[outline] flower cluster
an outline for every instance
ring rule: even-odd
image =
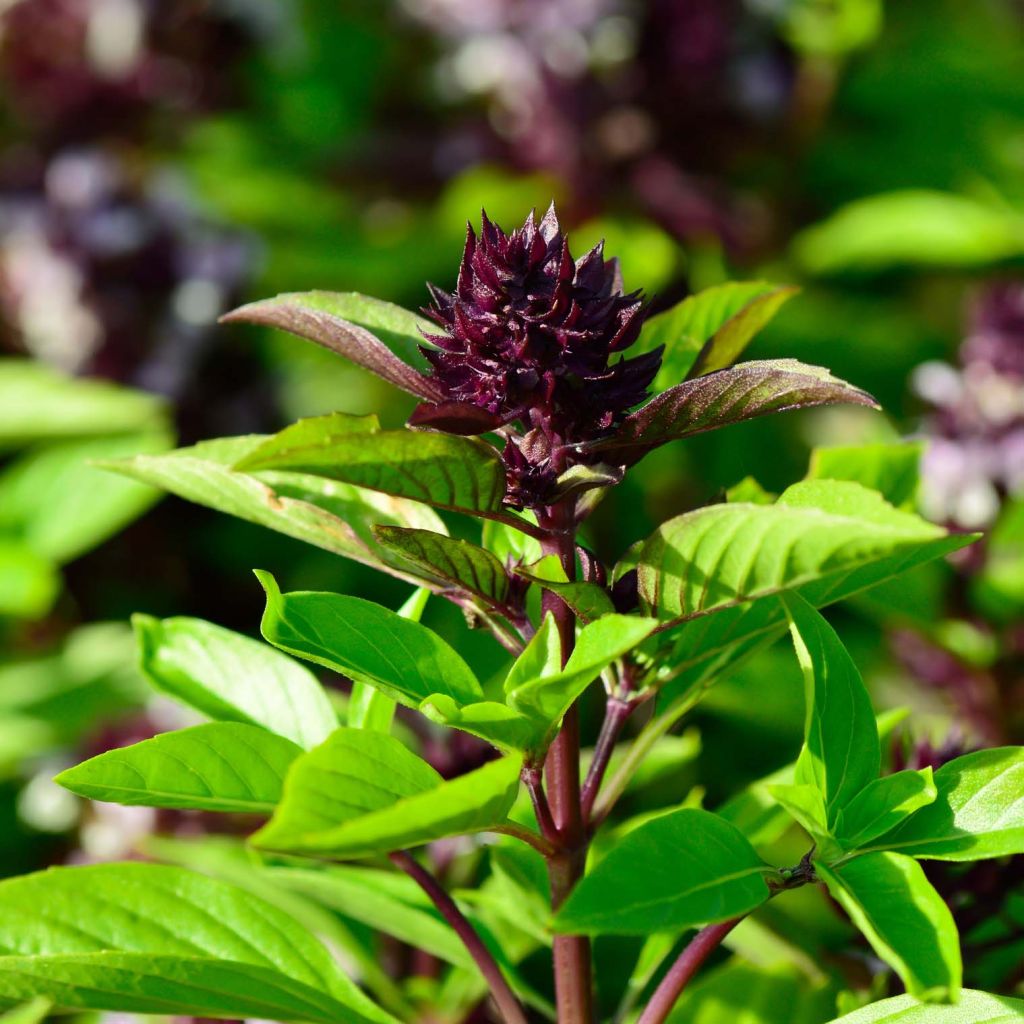
[[[972,530],[992,524],[1007,496],[1024,493],[1024,283],[1004,282],[991,286],[980,295],[973,310],[969,331],[960,349],[960,368],[937,362],[923,364],[914,375],[915,388],[935,409],[926,426],[931,442],[922,467],[925,511],[932,519]]]
[[[530,508],[545,504],[560,473],[585,460],[578,447],[617,426],[628,411],[644,399],[660,365],[661,349],[630,358],[611,359],[637,342],[645,311],[638,292],[624,293],[615,260],[605,260],[601,244],[574,261],[552,205],[539,224],[532,213],[520,229],[507,233],[484,216],[479,237],[470,227],[456,289],[452,295],[432,287],[433,305],[425,312],[446,331],[426,338],[435,347],[423,349],[433,368],[433,379],[447,399],[447,408],[464,409],[473,428],[459,432],[477,432],[481,427],[504,430],[507,440],[504,456],[509,475],[509,503]],[[432,407],[421,407],[414,420],[459,431],[459,416],[434,417]]]

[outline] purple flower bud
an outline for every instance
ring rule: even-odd
[[[605,259],[601,243],[574,261],[552,205],[538,225],[532,212],[520,229],[507,233],[483,216],[480,236],[470,226],[455,293],[449,294],[431,286],[433,304],[425,311],[446,333],[426,336],[434,348],[423,348],[446,400],[437,407],[419,406],[413,421],[459,432],[471,430],[465,413],[454,419],[443,410],[474,408],[486,414],[478,422],[506,429],[505,461],[509,474],[509,504],[524,506],[541,506],[562,471],[585,459],[574,447],[608,432],[645,397],[660,364],[660,349],[631,359],[612,359],[637,341],[645,311],[639,292],[623,293],[616,261]]]

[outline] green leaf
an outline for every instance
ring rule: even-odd
[[[663,444],[758,417],[788,410],[844,403],[878,407],[874,399],[865,392],[832,376],[826,369],[801,363],[792,359],[744,363],[681,383],[659,394],[628,416],[613,434],[590,445],[591,451],[612,451],[612,459],[630,464],[637,461],[649,450]]]
[[[314,899],[319,904],[386,934],[455,966],[475,970],[475,964],[459,937],[440,915],[415,883],[403,875],[360,866],[338,865],[316,870],[293,868],[269,868],[265,873],[274,883]]]
[[[661,345],[665,346],[661,369],[654,383],[655,389],[660,391],[677,383],[689,376],[704,346],[720,332],[724,335],[719,346],[721,353],[734,352],[733,359],[719,365],[727,365],[738,357],[756,332],[762,328],[794,291],[765,282],[733,282],[710,288],[688,298],[665,312],[645,322],[638,344],[638,351],[648,352]]]
[[[469,541],[456,539],[435,532],[383,526],[375,530],[378,540],[384,545],[398,552],[407,561],[425,571],[429,579],[442,581],[446,586],[474,595],[496,610],[503,610],[509,597],[509,578],[504,568],[494,555]]]
[[[347,822],[390,806],[403,798],[435,789],[442,781],[440,774],[392,736],[370,730],[339,728],[323,744],[295,760],[286,778],[283,797],[270,822],[258,833],[254,841],[271,849],[302,848],[306,837],[319,835]]]
[[[928,546],[930,558],[968,544],[974,537],[951,537],[941,528],[890,506],[877,494],[850,482],[806,481],[789,487],[775,505],[724,504],[705,507],[667,521],[641,546],[638,568],[638,585],[643,606],[665,619],[688,618],[792,589],[818,584],[806,597],[814,604],[852,582],[854,571],[886,560],[897,570]]]
[[[59,774],[54,781],[80,796],[118,804],[228,812],[271,813],[281,798],[283,780],[290,765],[303,751],[289,740],[258,727],[232,722],[217,722],[166,733],[127,747],[110,750]]]
[[[270,573],[256,572],[268,596],[262,623],[263,637],[281,649],[375,687],[405,706],[417,708],[423,700],[439,692],[460,703],[471,703],[483,697],[478,680],[461,656],[432,630],[367,600],[332,593],[300,592],[283,595]]]
[[[36,997],[5,1013],[0,1016],[0,1024],[40,1024],[48,1015],[52,1007],[51,1001],[42,997]]]
[[[504,824],[517,794],[520,768],[517,758],[504,758],[430,789],[403,797],[394,802],[356,817],[310,831],[304,827],[292,829],[285,821],[291,779],[286,785],[286,799],[276,817],[251,839],[257,847],[283,852],[342,859],[359,857],[425,844],[445,837],[488,830]],[[387,739],[380,734],[359,732],[359,735]],[[389,771],[387,778],[394,779]]]
[[[687,808],[658,816],[628,833],[578,884],[553,920],[557,932],[604,934],[647,934],[664,930],[679,930],[747,913],[763,903],[770,895],[764,875],[771,872],[738,830],[723,819],[703,810]]]
[[[815,785],[824,798],[829,825],[833,825],[840,810],[878,777],[881,761],[880,747],[875,717],[868,694],[855,664],[833,629],[817,611],[796,594],[785,597],[795,649],[804,675],[806,698],[805,741],[796,768],[796,783]]]
[[[761,331],[775,316],[784,304],[798,292],[797,288],[790,286],[780,286],[752,297],[739,308],[734,305],[735,295],[722,296],[723,303],[721,307],[732,310],[727,318],[706,341],[688,374],[692,378],[730,366],[738,359],[755,335]],[[730,285],[719,286],[727,290]]]
[[[797,261],[814,274],[830,274],[848,270],[875,271],[901,265],[969,267],[998,261],[1024,252],[1024,226],[1017,216],[1008,215],[1007,208],[961,195],[927,190],[907,190],[880,194],[851,202],[820,223],[809,227],[796,236],[792,248]]]
[[[157,452],[167,449],[173,441],[168,433],[129,434],[69,441],[27,452],[5,468],[0,478],[0,530],[17,536],[42,557],[61,563],[74,559],[116,533],[151,506],[161,495],[154,489],[102,471],[90,464],[91,460],[127,456],[142,452]]]
[[[244,473],[233,471],[232,465],[268,440],[265,436],[255,435],[212,441],[160,455],[145,455],[103,464],[107,468],[200,504],[260,525],[417,583],[406,563],[376,541],[371,526],[383,524],[443,531],[445,527],[434,511],[422,505],[323,478],[295,473]]]
[[[426,364],[418,349],[423,340],[422,331],[437,330],[429,322],[413,313],[381,300],[354,293],[313,292],[288,293],[242,306],[221,318],[222,322],[247,322],[278,328],[315,342],[369,370],[403,390],[423,398],[438,400],[442,397],[436,386],[414,367]]]
[[[506,695],[525,683],[536,678],[553,675],[562,669],[562,649],[557,625],[553,614],[548,612],[527,645],[511,666],[502,686]]]
[[[882,494],[889,503],[898,508],[909,510],[915,509],[919,480],[919,464],[925,445],[917,441],[897,442],[815,448],[812,453],[807,478],[812,479],[853,481]]]
[[[301,451],[310,446],[321,444],[327,439],[354,435],[358,437],[379,432],[380,428],[378,417],[372,414],[363,416],[334,412],[322,416],[303,418],[265,439],[240,461],[256,464],[281,458],[286,458],[296,451]]]
[[[525,566],[517,567],[514,571],[516,575],[536,583],[542,588],[558,595],[577,615],[584,622],[591,622],[605,615],[615,613],[615,608],[607,589],[596,584],[583,581],[569,581],[558,557],[550,554]]]
[[[0,444],[7,445],[70,437],[145,431],[165,426],[166,404],[158,397],[119,386],[106,381],[67,377],[41,363],[24,359],[2,358],[0,362]]]
[[[396,708],[396,701],[367,683],[353,681],[347,712],[347,723],[350,727],[370,729],[381,732],[390,732]],[[425,588],[417,588],[399,609],[397,614],[414,622],[420,622],[423,611],[431,592]]]
[[[308,748],[320,743],[337,725],[337,717],[323,687],[305,667],[260,642],[200,619],[181,617],[159,620],[143,614],[132,617],[140,650],[142,669],[156,688],[193,707],[213,719],[242,722],[261,726]]]
[[[657,619],[612,614],[586,625],[579,633],[575,646],[564,668],[554,674],[538,677],[519,683],[508,691],[508,701],[515,709],[555,725],[580,695],[612,662],[629,653],[657,627]]]
[[[505,491],[505,471],[498,451],[480,439],[426,431],[401,429],[397,430],[326,435],[306,444],[268,455],[255,451],[239,460],[234,468],[240,471],[279,470],[306,473],[455,511],[474,512],[495,512],[500,510]]]
[[[767,785],[768,792],[809,835],[820,845],[822,839],[829,835],[829,823],[822,793],[816,786],[807,784],[797,784],[777,783]]]
[[[873,848],[897,850],[909,856],[948,861],[971,861],[1024,853],[1024,802],[1021,798],[1021,788],[1024,783],[1024,747],[1004,747],[970,753],[947,763],[934,773],[934,782],[937,792],[935,800],[873,844]]]
[[[679,543],[685,557],[734,582],[711,608],[681,615],[680,597],[690,593],[701,599],[695,603],[707,605],[707,597],[698,586],[680,595],[672,588],[660,594],[657,587],[658,562],[643,571],[648,600],[655,594],[664,606],[658,613],[669,620],[663,628],[673,645],[658,654],[662,672],[672,672],[671,694],[684,696],[783,634],[786,620],[784,604],[773,592],[776,587],[796,589],[810,604],[821,608],[974,542],[974,535],[952,535],[909,514],[896,512],[875,494],[849,482],[807,481],[791,486],[783,496],[782,512],[768,512],[765,518],[744,513],[733,525],[737,531],[734,539],[712,532],[718,513],[708,522],[697,520],[706,536],[725,548],[720,563],[688,540],[674,519],[662,528],[670,544]],[[817,564],[812,556],[802,568],[786,560],[787,546],[810,557],[816,548],[823,559]],[[826,522],[837,528],[850,544],[833,549]],[[687,562],[671,557],[671,574],[685,578]],[[784,526],[773,517],[790,515],[787,506],[800,508],[795,519]],[[660,559],[657,533],[643,547]],[[803,541],[792,532],[799,521],[810,532]],[[766,578],[755,594],[748,592],[763,568]],[[804,519],[804,509],[817,509],[823,516]],[[748,562],[752,566],[749,578],[741,573]],[[773,570],[772,551],[779,557]],[[899,517],[886,524],[891,512]]]
[[[270,1013],[273,1019],[336,1022],[391,1021],[390,1017],[374,1006],[339,969],[326,949],[286,914],[244,890],[184,869],[137,863],[54,869],[0,882],[0,1001],[42,995],[62,1006],[149,1013],[224,1016]]]
[[[548,725],[498,701],[482,701],[460,705],[447,695],[433,694],[421,703],[419,710],[424,716],[441,725],[461,730],[486,741],[502,752],[528,751],[542,745]]]
[[[909,857],[887,852],[879,852],[856,858],[836,868],[816,863],[815,868],[832,895],[848,914],[879,956],[893,967],[911,995],[926,1001],[956,1002],[963,977],[957,929],[949,908],[927,880],[919,864]]]
[[[0,616],[8,615],[29,619],[42,618],[51,608],[61,589],[61,579],[53,563],[22,543],[0,539]]]
[[[932,1004],[923,1004],[908,994],[876,1002],[830,1022],[830,1024],[1020,1024],[1024,1019],[1024,1001],[972,990],[962,990],[959,1003],[954,1006],[936,1006]]]
[[[838,817],[835,833],[845,849],[855,849],[888,832],[916,811],[934,801],[937,795],[931,767],[918,771],[906,770],[877,779],[866,787],[842,809]]]

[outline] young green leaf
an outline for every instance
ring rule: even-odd
[[[614,614],[606,616],[587,625],[580,631],[575,647],[564,668],[552,675],[535,678],[518,684],[508,692],[508,701],[514,708],[548,723],[556,724],[587,686],[614,661],[631,651],[652,633],[657,624],[656,619]]]
[[[254,451],[241,459],[233,468],[242,472],[277,470],[305,473],[451,510],[473,513],[499,511],[505,491],[505,471],[498,452],[483,440],[434,432],[403,429],[368,433],[354,433],[323,437],[308,444],[269,454]]]
[[[767,785],[768,792],[815,841],[820,847],[829,834],[829,823],[823,795],[816,785],[776,783]]]
[[[706,341],[688,374],[692,378],[730,366],[737,360],[752,340],[775,316],[784,304],[799,291],[795,286],[778,286],[752,296],[738,309],[737,294],[722,294],[721,307],[730,310],[729,316]],[[723,290],[730,290],[730,284],[719,286]]]
[[[442,781],[440,774],[391,735],[368,730],[340,728],[321,745],[296,760],[286,778],[283,797],[271,820],[255,837],[255,841],[272,849],[301,845],[305,837],[320,834],[346,822],[390,806],[403,798],[435,789]]]
[[[784,597],[795,648],[804,675],[806,699],[805,740],[796,768],[795,782],[815,786],[824,798],[829,825],[833,825],[840,810],[878,777],[881,760],[880,748],[875,717],[868,694],[855,664],[833,629],[820,614],[797,594]]]
[[[369,1020],[393,1024],[393,1019],[371,1003],[340,970],[326,949],[286,914],[243,889],[179,868],[136,863],[55,869],[0,882],[0,1001],[42,995],[63,1006],[147,1013],[224,1016],[272,1013],[274,1019],[362,1023]]]
[[[82,797],[120,804],[213,811],[270,814],[281,798],[284,777],[291,763],[302,754],[301,748],[289,740],[258,727],[234,722],[216,722],[168,733],[126,747],[110,750],[59,774],[54,781]]]
[[[937,792],[935,800],[874,843],[873,848],[896,850],[909,856],[948,861],[971,861],[1024,853],[1024,801],[1020,797],[1024,781],[1024,747],[1004,747],[970,753],[947,763],[934,773],[934,782]]]
[[[445,586],[474,595],[499,612],[506,605],[509,594],[509,579],[506,570],[494,555],[471,542],[428,531],[383,526],[376,529],[375,534],[380,543],[398,552],[405,560],[423,570],[429,579],[441,581]]]
[[[836,404],[855,404],[878,408],[875,400],[865,392],[834,377],[825,369],[789,359],[746,363],[683,382],[658,395],[627,417],[615,433],[590,445],[593,451],[610,451],[615,462],[635,463],[649,450],[666,443],[761,416],[789,410]]]
[[[430,789],[403,797],[394,802],[356,817],[309,831],[304,820],[298,828],[291,828],[284,818],[288,807],[288,792],[278,815],[251,839],[257,847],[281,852],[342,859],[360,857],[420,845],[450,836],[487,830],[505,824],[518,790],[520,765],[518,759],[510,757],[489,763],[480,768]],[[296,782],[296,795],[300,784]]]
[[[893,967],[912,996],[930,1002],[955,1002],[961,990],[962,968],[957,929],[949,908],[928,881],[918,863],[908,857],[886,851],[860,856],[836,868],[819,863],[814,866],[833,897],[844,909],[878,955]]]
[[[705,347],[720,331],[723,335],[718,347],[721,357],[732,352],[732,358],[717,365],[709,365],[708,370],[728,365],[738,357],[752,338],[796,290],[760,281],[732,282],[710,288],[689,297],[670,309],[648,320],[643,326],[637,350],[647,352],[664,345],[662,365],[654,384],[656,390],[663,390],[693,374],[695,363]]]
[[[548,612],[529,642],[510,668],[504,682],[504,691],[507,695],[524,683],[537,678],[554,675],[562,669],[561,645],[556,622],[553,614]]]
[[[271,643],[285,651],[348,676],[354,680],[372,685],[405,706],[417,708],[424,699],[439,692],[460,703],[470,703],[482,699],[481,685],[459,654],[432,630],[370,601],[332,593],[298,592],[283,595],[270,573],[256,572],[268,596],[262,623],[263,636]]]
[[[722,818],[702,810],[687,808],[658,816],[628,833],[577,885],[552,922],[557,932],[603,934],[647,934],[664,930],[676,931],[749,912],[769,898],[765,876],[770,870],[738,830]]]
[[[346,724],[354,728],[363,728],[381,732],[390,732],[397,704],[393,699],[367,683],[355,681],[352,686],[347,712]],[[425,588],[417,588],[398,610],[397,615],[415,622],[420,622],[423,611],[431,592]]]
[[[319,477],[294,473],[241,473],[231,469],[234,464],[269,440],[263,435],[220,439],[159,455],[142,455],[101,464],[106,468],[163,489],[185,499],[249,521],[416,583],[407,564],[377,542],[370,528],[383,524],[442,531],[446,528],[434,511],[423,505]]]
[[[962,990],[959,1003],[955,1006],[938,1006],[920,1002],[907,994],[871,1004],[830,1022],[830,1024],[1020,1024],[1024,1019],[1024,1001],[972,990]]]
[[[460,705],[445,694],[433,694],[421,703],[419,710],[424,716],[439,724],[471,734],[491,744],[503,753],[532,750],[542,745],[548,724],[497,701],[482,701]]]
[[[906,770],[877,779],[866,787],[840,811],[836,826],[836,834],[844,848],[853,850],[888,832],[918,810],[936,800],[937,790],[933,779],[932,768],[928,767],[919,771]]]
[[[558,595],[576,614],[585,623],[590,623],[601,617],[615,612],[615,607],[607,590],[597,584],[583,581],[568,581],[557,559],[552,555],[536,562],[514,570],[516,575],[535,583],[544,589]],[[548,565],[557,566],[557,571],[548,571]]]
[[[432,330],[432,324],[415,314],[392,304],[355,293],[314,292],[286,293],[273,298],[247,304],[223,316],[221,322],[246,322],[279,328],[317,343],[367,369],[401,389],[422,398],[437,400],[442,396],[429,379],[413,367],[424,363],[418,349],[423,340],[421,330]]]
[[[261,726],[308,748],[322,742],[338,724],[334,709],[319,682],[305,667],[260,642],[200,619],[180,617],[161,620],[138,614],[132,618],[139,644],[142,669],[156,688],[214,719],[243,722]]]

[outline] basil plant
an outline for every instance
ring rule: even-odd
[[[920,862],[992,859],[1024,851],[1024,749],[981,749],[929,770],[884,771],[879,725],[855,662],[819,610],[971,543],[919,518],[857,479],[806,478],[775,497],[748,485],[725,501],[673,516],[606,565],[579,538],[589,514],[631,467],[660,446],[756,417],[835,403],[875,406],[865,391],[796,360],[736,361],[793,290],[751,282],[714,288],[654,317],[599,246],[574,260],[553,209],[508,234],[487,220],[469,234],[454,293],[433,289],[425,317],[361,295],[309,292],[252,303],[224,318],[281,328],[322,345],[418,399],[407,427],[384,430],[375,416],[333,414],[302,420],[274,435],[233,437],[110,463],[111,468],[155,487],[284,533],[408,582],[410,596],[398,611],[346,593],[282,591],[271,573],[256,571],[266,595],[262,644],[200,619],[136,617],[142,665],[153,686],[209,720],[95,757],[59,775],[61,786],[96,801],[223,813],[254,826],[245,843],[225,837],[151,843],[157,861],[58,868],[0,883],[0,997],[26,1019],[56,1009],[354,1024],[407,1021],[683,1022],[713,963],[802,887],[822,887],[907,993],[860,1009],[849,999],[804,1017],[789,1003],[783,1019],[822,1021],[851,1008],[848,1023],[1024,1021],[1024,1003],[963,989],[958,929]],[[759,810],[802,829],[804,856],[776,864],[748,799],[707,810],[696,801],[624,818],[620,801],[721,675],[788,634],[805,681],[805,742],[794,764],[758,785]],[[419,619],[427,599],[451,601],[497,641],[483,673]],[[416,736],[475,736],[469,770],[439,774]],[[603,699],[604,721],[581,750],[580,699]],[[353,684],[343,707],[320,686],[309,665],[339,673]],[[757,992],[735,975],[731,1010],[700,1020],[734,1021]],[[420,978],[404,975],[393,951],[414,949],[433,966]],[[609,964],[630,953],[636,967],[593,971],[599,949]]]

